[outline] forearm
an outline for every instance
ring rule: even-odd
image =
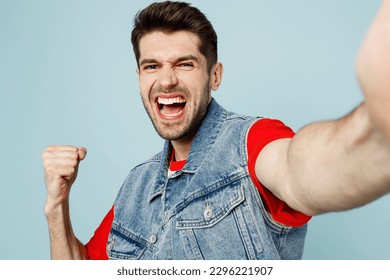
[[[290,206],[310,215],[314,215],[326,212],[351,209],[368,203],[390,191],[390,148],[385,138],[372,127],[365,106],[363,104],[353,112],[344,118],[333,121],[316,123],[305,127],[296,134],[289,146],[287,154],[287,180],[282,196],[288,198]]]
[[[47,219],[49,230],[50,239],[51,259],[69,259],[78,260],[87,259],[87,252],[85,247],[76,237],[73,231],[70,218],[69,209],[69,203],[66,201],[60,205],[54,206],[50,206],[46,205],[45,210],[45,214]]]
[[[73,146],[48,146],[42,154],[47,194],[47,198],[45,208],[45,213],[47,220],[49,229],[51,253],[52,259],[86,259],[87,255],[85,247],[81,243],[75,236],[72,228],[69,211],[69,195],[71,187],[77,176],[79,162],[85,158],[87,152],[86,148],[82,147],[78,148]]]
[[[370,202],[390,191],[390,120],[389,116],[390,108],[390,0],[384,0],[382,5],[365,39],[357,59],[357,76],[365,98],[364,104],[347,116],[339,120],[317,123],[308,126],[299,131],[289,145],[288,154],[288,182],[281,195],[291,200],[291,206],[300,209],[304,212],[312,215],[330,211],[344,210],[360,206]]]
[[[368,112],[373,125],[384,135],[390,140],[390,118],[387,116],[390,111],[390,0],[384,0],[382,5],[363,43],[357,59],[356,71],[358,79],[365,97]]]

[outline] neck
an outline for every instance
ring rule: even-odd
[[[191,146],[192,142],[192,139],[187,141],[185,140],[172,140],[171,143],[175,151],[175,161],[177,161],[186,160],[188,156]]]

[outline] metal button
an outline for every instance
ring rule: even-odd
[[[110,252],[113,248],[115,240],[115,236],[108,244],[106,249],[107,249],[108,252]]]
[[[156,243],[157,239],[157,236],[155,235],[151,235],[149,239],[149,242],[152,244]]]
[[[212,214],[212,212],[211,208],[207,207],[205,211],[204,212],[204,218],[207,219],[211,218]]]

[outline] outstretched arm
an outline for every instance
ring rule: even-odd
[[[283,200],[293,208],[309,215],[315,215],[331,211],[336,211],[349,209],[363,205],[376,199],[390,191],[390,119],[389,115],[390,109],[390,0],[385,0],[363,44],[357,60],[357,75],[366,100],[352,112],[343,118],[331,121],[327,121],[310,124],[302,129],[291,139],[284,139],[276,141],[267,145],[258,157],[256,164],[256,173],[259,180],[277,196]]]
[[[85,247],[76,237],[72,228],[69,211],[69,195],[71,187],[77,176],[79,162],[85,158],[87,152],[85,148],[78,148],[71,146],[50,146],[45,149],[42,155],[47,193],[47,198],[45,208],[45,213],[48,223],[50,239],[51,259],[87,259],[87,252]]]
[[[390,140],[390,119],[389,115],[390,109],[390,0],[384,0],[375,20],[362,45],[357,61],[357,74],[361,87],[366,99],[366,107],[373,126],[382,134],[387,137],[388,143]]]

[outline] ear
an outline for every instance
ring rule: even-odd
[[[213,89],[211,90],[216,91],[219,87],[222,81],[223,71],[223,67],[222,63],[218,62],[212,67],[211,71],[210,80],[210,89]]]

